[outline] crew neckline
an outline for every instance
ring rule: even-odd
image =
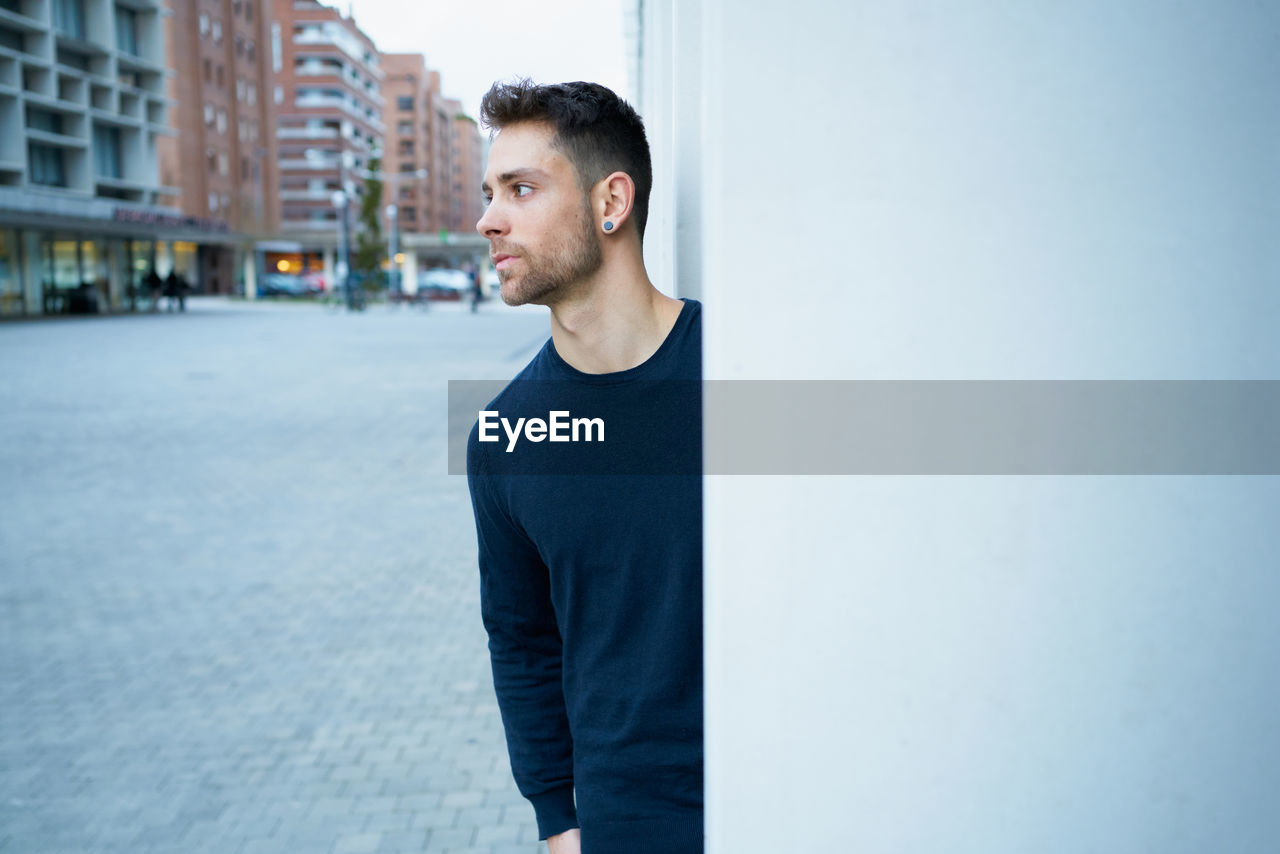
[[[576,381],[603,385],[621,383],[640,379],[664,359],[667,353],[676,346],[675,342],[688,325],[697,305],[696,301],[688,298],[680,298],[683,304],[675,322],[662,342],[655,352],[639,365],[620,371],[597,374],[584,372],[572,366],[560,356],[555,347],[553,338],[548,338],[545,348],[552,365],[560,371],[567,374]]]

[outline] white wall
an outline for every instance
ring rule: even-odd
[[[1280,52],[1280,8],[1273,4],[1094,0],[1060,3],[700,2],[643,4],[644,111],[654,140],[665,235],[647,249],[662,276],[694,268],[704,303],[707,377],[726,379],[1280,379]],[[1271,851],[1280,835],[1280,619],[1280,488],[1275,477],[721,477],[709,478],[706,499],[708,850],[714,854],[761,852]],[[710,412],[707,443],[734,427]],[[674,182],[698,178],[696,195]]]

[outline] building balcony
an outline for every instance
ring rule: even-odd
[[[340,135],[339,129],[335,127],[329,128],[302,128],[280,127],[277,132],[277,139],[337,139]]]
[[[133,71],[157,74],[163,76],[167,70],[163,60],[158,61],[121,50],[116,50],[116,56],[118,67],[123,71]]]
[[[0,22],[10,27],[33,34],[38,34],[47,31],[48,25],[42,21],[28,17],[23,14],[0,7]]]
[[[334,171],[340,169],[340,162],[338,158],[311,159],[299,158],[283,158],[278,161],[279,168],[283,170]]]
[[[86,139],[76,136],[50,132],[28,127],[25,132],[28,139],[34,141],[65,148],[87,149],[89,144]]]
[[[68,34],[54,28],[55,41],[57,46],[70,48],[76,52],[87,55],[105,57],[111,52],[106,46],[100,43]]]
[[[336,186],[330,189],[287,189],[280,191],[279,196],[283,201],[306,201],[330,203],[332,195],[336,190]]]
[[[345,97],[329,95],[298,95],[295,100],[295,104],[298,108],[319,109],[335,109],[352,110]]]

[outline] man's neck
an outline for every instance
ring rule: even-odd
[[[666,296],[656,289],[648,278],[641,262],[609,271],[607,263],[592,281],[577,289],[574,295],[551,306],[552,339],[557,353],[572,367],[587,374],[613,373],[636,367],[651,357],[659,348],[675,324],[683,305],[681,301]]]

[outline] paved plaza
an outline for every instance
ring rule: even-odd
[[[0,757],[0,852],[52,852],[451,852],[538,853],[532,811],[511,783],[479,615],[474,530],[464,477],[446,475],[446,380],[510,378],[548,335],[545,310],[487,304],[474,316],[459,304],[348,313],[322,307],[193,299],[186,314],[40,320],[0,325]]]

